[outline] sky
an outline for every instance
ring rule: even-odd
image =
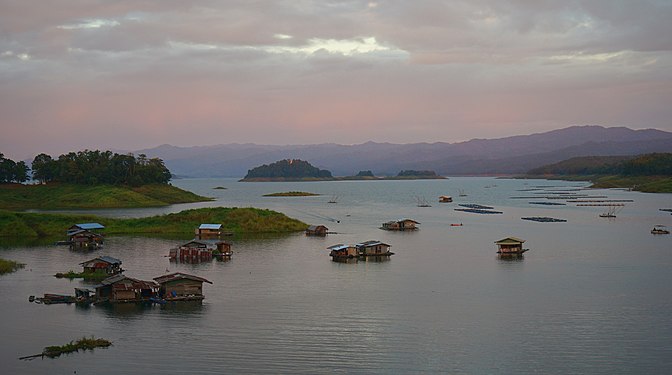
[[[345,1],[288,1],[94,0],[56,0],[47,2],[27,0],[0,0],[0,152],[15,160],[31,158],[42,152],[55,156],[65,152],[89,149],[136,150],[166,144],[185,146],[235,143],[286,144],[389,142],[395,143],[448,142],[536,133],[577,125],[627,126],[634,129],[655,128],[672,132],[672,1],[567,0]]]

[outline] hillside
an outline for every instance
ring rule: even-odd
[[[312,180],[332,180],[333,178],[330,171],[326,170],[322,170],[313,166],[308,162],[297,159],[285,159],[269,164],[265,164],[251,169],[241,181],[289,181]]]
[[[30,185],[12,184],[0,184],[0,209],[18,210],[33,209],[79,209],[102,208],[130,208],[164,206],[169,204],[199,202],[211,200],[210,198],[200,196],[167,184],[157,184],[134,187],[124,186],[98,185],[92,186],[71,184],[51,183],[49,184]]]
[[[595,156],[574,158],[530,170],[527,174],[528,177],[551,177],[587,180],[593,182],[593,187],[602,188],[631,188],[635,190],[647,192],[672,192],[672,153],[655,153],[635,156],[622,156],[600,157]]]
[[[377,176],[395,176],[399,170],[420,170],[431,169],[442,175],[520,174],[537,167],[579,156],[599,156],[632,155],[656,152],[672,152],[672,133],[653,129],[635,130],[622,127],[574,126],[568,128],[530,135],[520,135],[497,139],[478,139],[457,143],[429,143],[397,144],[369,142],[355,145],[322,144],[281,146],[273,145],[238,144],[196,147],[178,147],[165,145],[152,149],[137,151],[152,157],[160,157],[174,174],[182,176],[203,177],[243,177],[251,168],[279,160],[296,158],[310,161],[316,168],[329,170],[336,176],[352,176],[363,170],[370,170]]]

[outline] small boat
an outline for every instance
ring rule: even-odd
[[[670,233],[669,229],[668,231],[664,225],[655,225],[653,229],[651,230],[651,234],[668,234]]]
[[[453,202],[453,200],[451,196],[443,195],[439,197],[439,202],[442,203],[448,203]]]
[[[618,207],[618,210],[615,205],[613,206],[609,206],[609,207],[607,211],[599,215],[599,217],[606,218],[616,218],[616,213],[621,210],[619,209],[622,207]]]
[[[333,204],[338,203],[338,197],[339,199],[338,195],[333,195],[329,201],[328,202],[328,203],[332,203]]]
[[[415,199],[416,199],[417,207],[431,207],[431,206],[425,198],[423,197],[416,196]]]
[[[467,196],[467,195],[463,189],[459,189],[459,195],[460,197],[464,197]]]
[[[450,226],[463,226],[463,224],[461,223],[451,223]]]

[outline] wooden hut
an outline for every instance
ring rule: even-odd
[[[122,261],[118,259],[108,256],[101,256],[79,264],[83,266],[83,273],[101,273],[106,274],[110,276],[118,274],[124,271],[121,268]]]
[[[390,245],[376,240],[371,240],[365,242],[359,243],[355,245],[359,256],[363,257],[372,256],[389,256],[394,254],[390,250]]]
[[[154,279],[159,286],[159,296],[167,301],[181,301],[200,300],[204,299],[203,290],[202,286],[204,282],[212,284],[209,280],[196,276],[183,273],[174,273],[154,278]]]
[[[383,223],[381,229],[393,231],[403,231],[414,230],[418,229],[417,227],[420,223],[414,220],[410,219],[399,219],[401,220],[391,221]]]
[[[202,224],[195,230],[196,238],[203,240],[210,239],[219,239],[222,234],[221,230],[222,224]]]
[[[453,202],[453,198],[451,196],[443,195],[439,197],[439,202],[442,203],[448,203]]]
[[[530,249],[523,249],[522,244],[526,241],[519,238],[513,237],[508,237],[495,242],[498,246],[498,250],[497,253],[501,255],[519,255],[529,250]]]
[[[327,227],[323,225],[311,225],[306,229],[305,234],[308,236],[326,236],[328,231]]]
[[[358,252],[357,248],[353,245],[336,244],[338,245],[333,245],[326,248],[330,250],[330,256],[333,258],[353,258],[358,256]]]
[[[103,245],[103,235],[95,232],[95,230],[100,230],[105,228],[104,226],[98,223],[83,223],[79,224],[76,224],[68,228],[66,233],[71,247],[75,248],[96,249]]]
[[[232,255],[231,244],[223,241],[201,240],[192,240],[182,245],[175,249],[171,249],[169,253],[169,259],[189,262],[193,262],[210,260],[215,256],[220,256],[229,257]]]
[[[101,284],[95,287],[96,299],[99,302],[108,302],[115,303],[148,301],[156,296],[158,289],[158,284],[152,281],[144,281],[128,277],[122,274],[118,274],[102,280]]]

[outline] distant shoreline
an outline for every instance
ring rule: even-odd
[[[270,177],[264,178],[260,177],[252,178],[244,178],[237,181],[240,182],[303,182],[326,181],[374,181],[397,180],[423,180],[446,179],[448,177],[435,175],[431,176],[398,176],[382,177],[360,176],[350,176],[321,178],[313,177],[296,178],[274,177]]]

